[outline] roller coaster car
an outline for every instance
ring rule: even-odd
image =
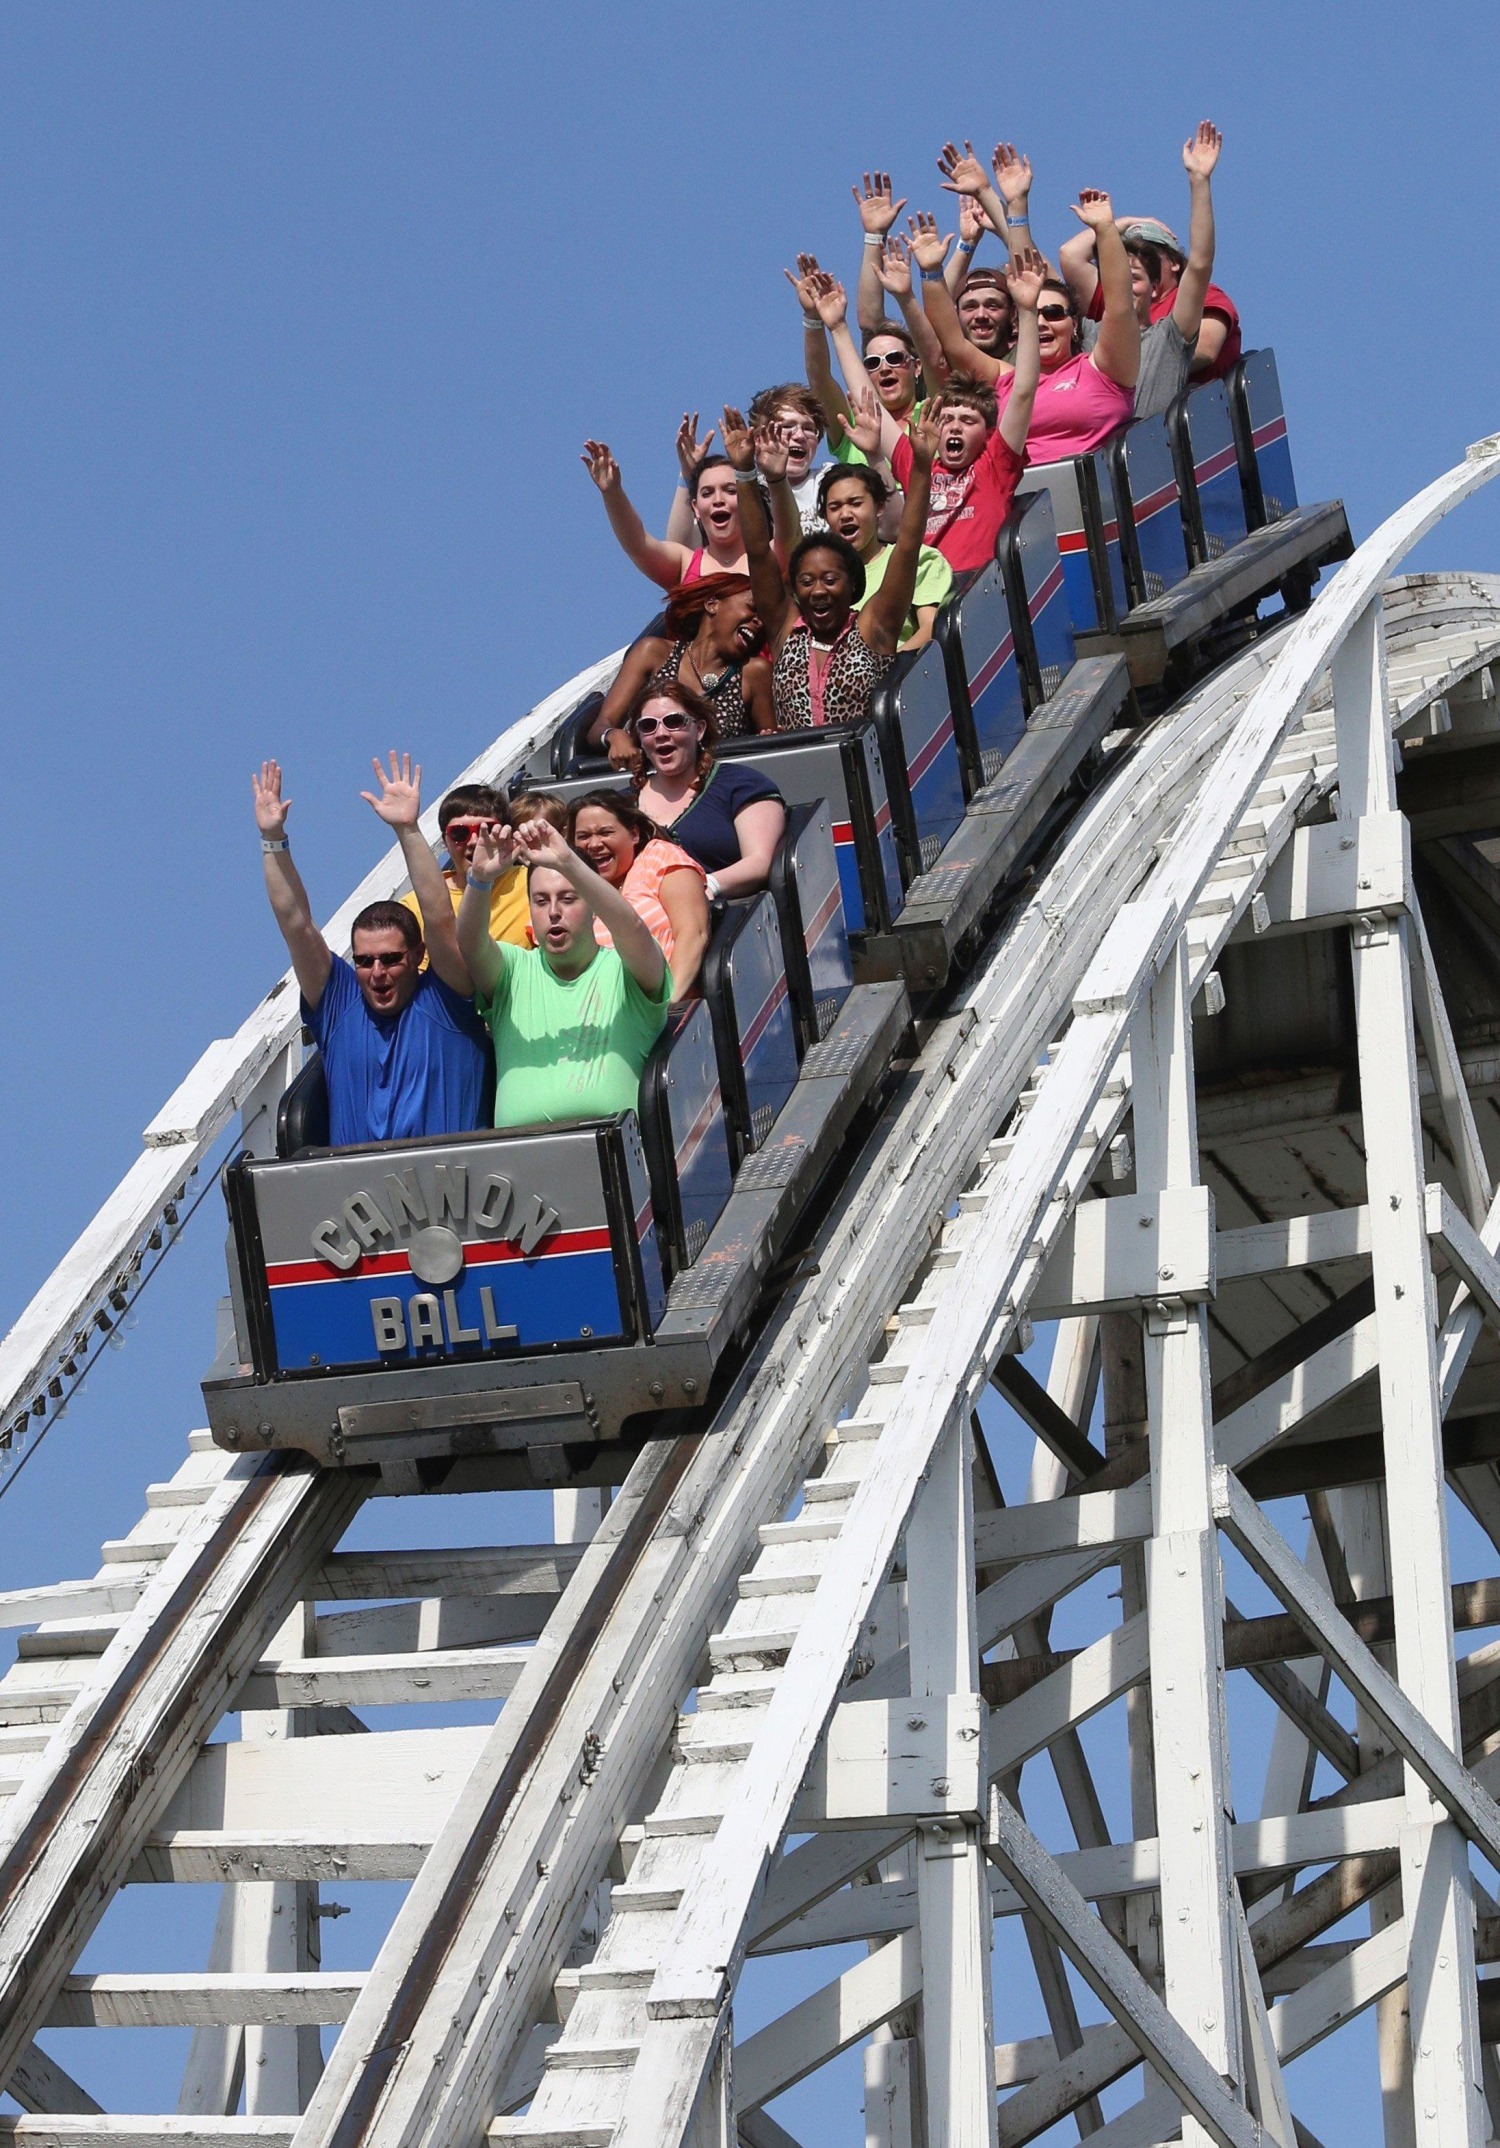
[[[767,1280],[860,1112],[885,1081],[910,1015],[900,984],[853,985],[828,810],[821,802],[792,813],[767,892],[731,907],[704,961],[704,997],[675,1007],[642,1075],[639,1112],[581,1124],[329,1150],[326,1086],[316,1054],[282,1097],[275,1158],[239,1157],[224,1178],[232,1231],[233,1344],[203,1384],[211,1429],[226,1448],[299,1448],[332,1465],[490,1456],[502,1482],[554,1482],[593,1463],[602,1443],[644,1436],[659,1411],[705,1404],[719,1362],[753,1315]]]

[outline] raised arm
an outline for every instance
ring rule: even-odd
[[[671,653],[672,642],[666,637],[654,634],[641,636],[627,651],[620,669],[587,733],[587,744],[596,750],[606,750],[619,765],[634,766],[636,758],[634,743],[622,727],[636,695]]]
[[[252,778],[255,817],[262,844],[264,876],[268,898],[289,953],[298,986],[309,1007],[316,1008],[327,985],[334,958],[314,920],[306,890],[289,851],[285,825],[292,801],[282,798],[282,772],[276,760],[267,760]]]
[[[1007,369],[968,340],[964,334],[953,298],[944,283],[942,269],[953,236],[938,234],[934,218],[919,213],[912,220],[912,253],[921,273],[923,303],[927,318],[938,339],[944,360],[952,371],[960,372],[985,385],[992,385]]]
[[[471,849],[466,881],[455,924],[459,948],[475,988],[481,997],[492,996],[503,969],[503,957],[489,930],[492,884],[515,862],[516,832],[495,822],[481,830]]]
[[[722,421],[724,450],[735,470],[741,525],[755,606],[772,648],[776,647],[790,611],[790,600],[782,570],[773,552],[757,480],[756,443],[741,412],[726,405]]]
[[[821,321],[831,335],[848,390],[843,409],[829,426],[830,448],[847,432],[853,436],[853,430],[846,422],[849,411],[860,406],[865,396],[874,394],[868,371],[847,325],[846,300],[843,286],[822,271],[815,280],[815,301]],[[902,428],[875,400],[882,413],[875,451],[888,459]]]
[[[804,338],[804,372],[809,386],[818,398],[830,439],[837,436],[837,427],[849,408],[844,392],[835,380],[829,363],[826,326],[817,306],[818,286],[823,274],[814,255],[798,254],[796,274],[789,270],[783,271],[796,294],[802,310]]]
[[[878,259],[888,233],[905,204],[905,197],[893,201],[891,180],[888,172],[864,173],[862,187],[856,184],[852,190],[863,228],[862,258],[857,288],[857,316],[862,332],[869,333],[879,327],[884,315],[883,299],[874,265]]]
[[[1005,206],[973,151],[972,144],[966,141],[962,153],[952,141],[946,144],[938,159],[938,168],[944,175],[943,188],[959,196],[961,209],[978,219],[981,229],[988,224],[1008,249],[1012,243]],[[950,276],[948,283],[956,298],[958,288]],[[1026,166],[1027,186],[1031,174]]]
[[[432,969],[445,985],[462,996],[470,996],[474,985],[459,949],[449,891],[435,858],[419,831],[421,764],[414,769],[409,754],[399,757],[391,750],[389,775],[376,757],[372,763],[380,793],[362,791],[360,795],[396,834],[418,903]]]
[[[1189,177],[1190,203],[1187,263],[1180,275],[1172,311],[1174,323],[1189,346],[1196,342],[1203,319],[1204,304],[1213,269],[1215,250],[1215,227],[1210,182],[1222,148],[1222,133],[1210,122],[1204,121],[1183,147],[1183,161]]]
[[[913,597],[928,511],[932,465],[940,434],[934,405],[930,402],[909,433],[912,459],[897,537],[880,587],[859,612],[857,622],[861,637],[876,654],[895,654]]]
[[[1012,144],[998,143],[992,155],[992,171],[1004,213],[1001,223],[995,223],[993,205],[985,201],[985,213],[1012,255],[1033,246],[1029,212],[1029,199],[1033,178],[1033,171],[1029,158]]]
[[[685,413],[678,429],[676,447],[680,476],[669,512],[665,541],[692,550],[695,540],[692,492],[698,470],[710,451],[714,435],[714,427],[700,440],[697,433],[698,412]]]
[[[1092,357],[1099,370],[1121,387],[1134,390],[1139,374],[1141,337],[1132,294],[1129,260],[1115,221],[1109,195],[1099,190],[1084,189],[1073,212],[1093,233],[1104,309]]]
[[[877,273],[885,291],[896,299],[906,325],[915,345],[927,394],[936,393],[948,378],[949,369],[937,337],[913,288],[913,263],[910,241],[899,234],[892,234],[877,265]]]
[[[643,574],[663,588],[670,589],[680,580],[690,554],[687,546],[651,537],[624,490],[618,464],[606,443],[588,439],[581,458],[601,494],[610,525],[622,549]]]
[[[964,194],[959,197],[959,233],[958,244],[944,271],[944,280],[956,301],[966,284],[972,260],[985,233],[991,227],[974,197]]]
[[[637,910],[621,892],[597,875],[549,822],[539,816],[516,832],[517,845],[526,864],[544,865],[563,874],[610,933],[621,961],[642,990],[653,997],[660,989],[667,967],[660,945]]]
[[[1001,436],[1016,455],[1024,456],[1040,373],[1038,303],[1047,268],[1038,250],[1031,248],[1013,254],[1006,282],[1016,311],[1018,329],[1012,389],[999,423]]]

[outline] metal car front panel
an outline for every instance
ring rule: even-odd
[[[629,1262],[658,1265],[649,1198],[625,1215],[625,1195],[603,1163],[597,1124],[531,1134],[484,1135],[348,1150],[286,1162],[242,1164],[241,1255],[247,1290],[264,1308],[269,1362],[257,1366],[264,1376],[385,1365],[409,1365],[621,1338],[635,1331],[634,1310],[618,1264],[615,1231]]]

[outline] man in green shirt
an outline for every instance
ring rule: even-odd
[[[637,1109],[639,1080],[650,1048],[664,1026],[672,991],[671,973],[656,939],[628,900],[587,865],[545,819],[539,818],[514,830],[492,823],[475,839],[457,922],[459,945],[476,989],[479,1013],[492,1030],[497,1066],[495,1125],[500,1128],[572,1123]],[[517,858],[526,865],[534,949],[495,942],[489,932],[490,885]],[[613,936],[613,948],[600,948],[593,933],[596,915]]]

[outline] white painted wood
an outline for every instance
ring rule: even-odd
[[[1210,1484],[1213,1450],[1206,1314],[1201,1304],[1181,1303],[1164,1275],[1162,1301],[1146,1316],[1144,1343],[1155,1527],[1146,1552],[1152,1739],[1160,1862],[1161,1944],[1165,2002],[1215,2072],[1237,2092],[1243,2084],[1237,1942],[1231,1900],[1235,1893],[1228,1837],[1229,1786],[1223,1655],[1223,1601]],[[1185,944],[1179,940],[1145,999],[1131,1035],[1137,1185],[1150,1199],[1192,1187],[1197,1168],[1189,979]],[[1198,2114],[1183,2113],[1184,2148],[1202,2138]]]
[[[228,2118],[162,2117],[142,2114],[66,2115],[11,2117],[0,2113],[0,2142],[14,2143],[16,2148],[289,2148],[295,2128],[291,2120],[271,2118]]]
[[[914,2000],[922,1990],[921,1948],[915,1932],[893,1939],[736,2046],[734,2060],[736,2095],[740,2109],[753,2109],[776,2096]]]
[[[1077,1970],[1109,2010],[1139,2052],[1167,2082],[1210,2139],[1224,2148],[1261,2148],[1261,2131],[1192,2039],[1163,2004],[1125,1952],[1062,1877],[1053,1861],[1008,1802],[995,1792],[986,1847],[1031,1909],[1047,1924]]]
[[[914,1822],[941,1818],[979,1820],[985,1802],[982,1760],[984,1705],[977,1692],[906,1700],[848,1701],[837,1708],[794,1813],[794,1827],[865,1826],[880,1821]]]
[[[343,1833],[354,1839],[387,1830],[395,1841],[414,1831],[416,1839],[431,1840],[447,1815],[490,1734],[484,1726],[452,1725],[381,1733],[375,1752],[353,1751],[346,1740],[313,1736],[273,1743],[229,1740],[204,1747],[162,1817],[161,1830],[298,1831],[316,1814],[333,1842]]]
[[[981,1567],[1009,1564],[1090,1548],[1108,1548],[1142,1541],[1152,1533],[1151,1486],[1144,1480],[1119,1490],[1052,1498],[1024,1506],[1001,1509],[976,1516],[976,1558]]]
[[[1460,1749],[1455,1687],[1435,1301],[1423,1212],[1426,1160],[1419,1108],[1406,918],[1363,917],[1351,933],[1368,1203],[1370,1211],[1392,1582],[1402,1692],[1431,1741],[1456,1754]],[[1425,2148],[1482,2148],[1487,2130],[1480,2078],[1471,1891],[1466,1850],[1456,1827],[1445,1822],[1431,1779],[1410,1765],[1405,1779],[1409,1822],[1401,1846],[1413,2060],[1412,2092]],[[1392,811],[1396,800],[1389,727],[1383,614],[1375,593],[1334,658],[1333,686],[1340,761],[1339,823]]]
[[[1370,1250],[1368,1210],[1362,1207],[1281,1219],[1233,1230],[1219,1230],[1216,1243],[1216,1265],[1219,1284],[1244,1277],[1324,1264],[1331,1261],[1367,1257]]]
[[[1360,914],[1380,913],[1395,916],[1408,907],[1411,899],[1410,834],[1404,815],[1387,810],[1298,829],[1265,875],[1261,890],[1270,914],[1264,931],[1273,934],[1351,923]]]
[[[301,1972],[272,1972],[95,1974],[69,1977],[49,2013],[48,2027],[100,2027],[213,2026],[250,2023],[277,2026],[339,2022],[345,2019],[363,1981],[363,1972]]]
[[[977,1808],[957,1819],[923,1823],[916,1831],[916,1871],[923,1986],[921,2064],[926,2148],[981,2148],[995,2137],[989,1895]],[[977,1705],[979,1649],[974,1601],[973,1462],[971,1421],[966,1414],[951,1426],[936,1450],[928,1479],[914,1506],[906,1533],[910,1678],[913,1709],[949,1696]],[[976,1798],[983,1765],[980,1709],[975,1705],[968,1723],[960,1706],[959,1739],[972,1743]]]
[[[1129,1307],[1166,1294],[1192,1301],[1212,1296],[1216,1287],[1211,1193],[1201,1185],[1080,1203],[1037,1284],[1030,1308],[1032,1319],[1044,1320]]]
[[[890,2037],[867,2044],[864,2055],[865,2148],[921,2148],[916,2109],[917,2084],[915,2078],[914,2045],[910,2039]]]

